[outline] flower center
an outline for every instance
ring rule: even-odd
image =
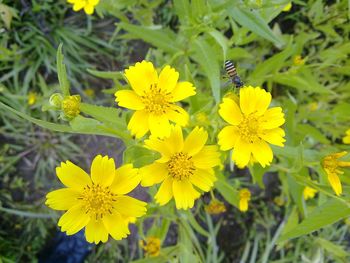
[[[115,194],[111,193],[109,187],[104,187],[97,184],[93,184],[90,186],[86,186],[83,191],[79,199],[83,201],[83,206],[87,214],[89,213],[92,216],[97,220],[99,216],[101,218],[108,213],[112,214],[113,204],[115,200]]]
[[[157,84],[152,84],[148,92],[146,92],[142,97],[141,95],[141,99],[145,106],[145,110],[150,113],[157,115],[161,115],[166,114],[171,104],[169,101],[171,98],[171,94],[168,92],[164,91],[157,87]]]
[[[168,162],[167,165],[168,170],[170,175],[176,180],[180,181],[184,179],[188,179],[194,172],[195,171],[195,167],[192,160],[191,161],[192,156],[188,156],[186,153],[180,152],[175,154],[174,154]]]
[[[238,129],[242,138],[251,143],[252,143],[259,138],[258,133],[259,126],[259,122],[258,118],[251,114],[247,116],[244,116],[242,121],[241,122],[238,126]]]

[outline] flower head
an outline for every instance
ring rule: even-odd
[[[290,3],[286,4],[282,10],[284,12],[289,12],[291,10],[292,6],[292,2],[288,2]]]
[[[84,10],[87,15],[92,15],[94,12],[95,7],[99,4],[99,0],[67,0],[68,3],[73,4],[73,10],[77,12],[81,10],[81,9],[85,9]]]
[[[27,102],[29,106],[31,106],[35,104],[37,100],[37,93],[35,92],[30,92],[28,93]]]
[[[213,186],[216,179],[213,168],[220,164],[219,153],[215,145],[205,146],[209,134],[202,128],[194,128],[184,141],[181,126],[176,126],[171,129],[170,136],[164,139],[152,138],[145,141],[146,147],[161,153],[161,158],[157,160],[152,164],[140,168],[140,173],[142,177],[141,186],[150,186],[161,183],[159,190],[155,196],[155,200],[161,205],[165,205],[174,197],[177,209],[185,209],[192,208],[196,199],[201,195],[193,186],[205,192],[209,191]]]
[[[343,143],[346,144],[350,144],[350,130],[349,128],[346,132],[346,134],[343,138]]]
[[[245,188],[244,188],[239,191],[239,210],[243,212],[246,212],[248,209],[248,204],[250,200],[251,196],[249,189]]]
[[[251,161],[257,161],[264,167],[272,162],[273,158],[273,153],[268,143],[283,147],[285,140],[284,138],[285,134],[284,130],[280,127],[285,121],[281,107],[268,108],[271,101],[271,94],[263,89],[249,86],[240,89],[239,105],[233,100],[229,98],[223,98],[223,103],[220,104],[219,114],[229,125],[223,128],[218,134],[219,144],[223,151],[233,149],[232,159],[239,168],[243,168]]]
[[[80,113],[80,109],[81,97],[78,95],[71,95],[73,96],[68,96],[64,98],[61,105],[63,112],[64,116],[68,118],[68,119],[72,119],[76,117]]]
[[[315,189],[308,186],[306,186],[303,191],[303,196],[305,200],[306,200],[314,198],[318,191],[318,190]]]
[[[146,210],[146,203],[125,195],[134,189],[140,183],[140,177],[137,170],[130,164],[123,165],[116,170],[114,160],[105,156],[98,155],[94,159],[91,166],[91,177],[82,169],[69,161],[60,163],[62,165],[56,168],[56,172],[59,179],[67,188],[58,189],[47,194],[47,198],[46,205],[55,210],[67,210],[58,223],[62,232],[66,232],[69,235],[73,235],[85,227],[85,235],[88,242],[97,244],[101,241],[106,243],[109,233],[114,239],[119,240],[126,237],[130,232],[128,228],[128,223],[145,214]]]
[[[155,257],[159,255],[160,253],[161,244],[161,240],[159,238],[155,237],[147,237],[145,241],[143,240],[140,241],[140,245],[143,249],[148,257]]]
[[[165,66],[162,70],[159,75],[151,62],[143,61],[137,63],[125,70],[125,75],[133,90],[120,90],[115,93],[116,101],[119,106],[134,110],[136,111],[131,118],[129,122],[128,127],[132,134],[139,138],[143,136],[150,130],[151,134],[160,138],[169,136],[171,128],[169,120],[181,126],[187,125],[189,117],[187,112],[174,103],[196,94],[194,86],[189,82],[178,82],[179,73],[169,66]]]
[[[294,57],[293,60],[293,65],[297,66],[301,66],[305,64],[305,59],[304,59],[299,55],[298,55]]]
[[[348,153],[345,151],[337,153],[331,154],[323,158],[322,162],[322,166],[326,173],[328,177],[328,180],[333,189],[335,193],[335,194],[339,196],[342,192],[342,187],[341,182],[339,178],[339,175],[343,175],[341,174],[345,173],[338,168],[346,167],[350,167],[350,162],[344,161],[338,161],[338,159],[346,155]]]
[[[226,212],[226,208],[223,202],[218,201],[220,200],[214,199],[205,207],[206,212],[210,214],[215,215],[220,214]]]

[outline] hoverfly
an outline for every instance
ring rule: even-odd
[[[232,61],[227,60],[226,62],[225,60],[225,69],[228,75],[231,79],[232,83],[234,84],[236,88],[239,88],[243,86],[244,84],[243,82],[237,73],[236,69]]]

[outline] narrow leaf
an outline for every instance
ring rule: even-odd
[[[64,57],[62,51],[62,43],[61,43],[58,48],[57,53],[57,71],[59,82],[60,88],[64,96],[69,96],[70,94],[70,89],[69,82],[67,76],[66,67],[64,63]]]

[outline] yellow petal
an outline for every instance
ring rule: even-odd
[[[192,156],[198,153],[204,146],[208,138],[208,134],[203,128],[195,127],[187,137],[184,143],[184,146],[183,151],[185,152],[190,156]]]
[[[159,89],[170,92],[173,91],[177,83],[179,77],[179,73],[173,68],[172,68],[168,65],[162,69],[162,70],[159,76],[158,87]]]
[[[136,111],[132,116],[128,124],[128,128],[131,132],[131,134],[137,138],[140,138],[144,136],[149,130],[149,123],[148,125],[149,114],[144,110],[140,110],[142,111]]]
[[[59,179],[65,186],[76,189],[78,190],[83,188],[86,186],[91,184],[91,180],[87,173],[79,167],[71,162],[70,161],[66,161],[66,163],[62,162],[60,166],[56,168],[56,172],[57,176]]]
[[[218,144],[220,145],[220,149],[224,151],[232,149],[236,143],[240,136],[238,129],[236,126],[230,126],[232,125],[224,127],[219,133],[218,136]]]
[[[70,208],[66,213],[62,215],[58,222],[58,226],[61,227],[61,231],[67,233],[67,235],[72,235],[78,232],[87,225],[90,220],[90,217],[83,210],[81,205],[80,204],[76,204],[76,205]]]
[[[155,163],[140,168],[140,174],[142,178],[141,185],[144,187],[148,187],[161,182],[165,180],[165,179],[168,175],[168,172],[166,164],[160,163],[155,162]]]
[[[239,204],[239,210],[243,212],[246,212],[248,209],[248,200],[246,199],[240,199]]]
[[[270,165],[273,159],[273,153],[270,147],[266,142],[262,140],[259,140],[250,145],[252,146],[251,147],[253,156],[261,165],[263,167]]]
[[[149,127],[152,135],[153,135],[160,138],[169,137],[171,129],[171,126],[168,119],[167,119],[166,115],[154,115],[152,113],[149,117]]]
[[[232,154],[232,159],[236,164],[239,168],[244,168],[249,162],[251,158],[251,145],[243,140],[242,139],[238,139],[236,144],[234,148],[234,150]]]
[[[218,147],[215,145],[211,145],[209,146],[204,146],[197,154],[193,156],[192,160],[194,164],[197,168],[207,169],[220,165],[220,154],[218,151]]]
[[[173,192],[177,210],[178,209],[185,209],[192,208],[194,205],[194,201],[199,198],[200,194],[200,193],[195,190],[189,180],[183,180],[179,181],[174,179],[173,184]]]
[[[237,125],[241,122],[242,118],[242,114],[241,111],[236,103],[232,99],[228,98],[223,98],[223,103],[220,104],[219,113],[222,118],[227,122],[233,125]]]
[[[85,231],[86,240],[91,243],[99,244],[97,243],[102,242],[104,243],[107,242],[108,238],[108,234],[107,230],[104,225],[101,219],[91,219],[89,223],[87,225]]]
[[[92,15],[94,12],[94,6],[90,4],[86,4],[84,8],[85,13],[88,15]]]
[[[141,176],[139,173],[138,169],[134,168],[132,164],[126,164],[116,169],[115,174],[115,178],[110,188],[112,192],[116,194],[123,195],[128,193],[135,189],[140,182],[141,180]]]
[[[149,149],[159,152],[162,156],[162,158],[156,161],[162,163],[166,162],[170,159],[174,152],[172,151],[172,147],[170,147],[170,145],[164,142],[164,141],[157,138],[151,138],[147,140],[145,140],[145,146]]]
[[[350,144],[350,135],[346,135],[348,136],[343,137],[343,143],[346,144]]]
[[[116,200],[113,205],[115,211],[116,211],[120,214],[127,217],[139,217],[145,214],[147,210],[145,206],[148,204],[144,202],[128,196],[118,196],[114,198]]]
[[[142,101],[140,97],[133,91],[129,90],[120,90],[115,93],[116,98],[115,102],[116,101],[120,107],[122,107],[134,110],[141,110],[145,108],[145,106]]]
[[[103,217],[102,221],[106,229],[111,236],[116,240],[120,240],[127,237],[130,233],[129,229],[128,228],[128,220],[125,220],[121,215],[117,213],[112,213],[114,214],[108,214]]]
[[[97,155],[94,159],[91,166],[91,173],[92,181],[96,184],[98,184],[104,186],[110,186],[112,183],[115,177],[115,164],[114,159],[107,156],[102,157],[101,155]]]
[[[188,97],[192,96],[196,94],[196,89],[191,82],[180,82],[176,84],[175,88],[172,92],[172,99],[169,101],[174,102],[180,101]]]
[[[151,62],[143,61],[141,62],[137,62],[134,66],[130,66],[129,68],[125,70],[125,75],[129,82],[132,88],[138,95],[142,96],[145,92],[149,90],[150,87],[158,82],[158,75],[156,70]]]
[[[190,176],[190,182],[193,184],[197,187],[206,192],[208,192],[213,186],[216,179],[215,175],[212,169],[208,170],[200,169],[196,169],[196,170],[193,175]]]
[[[337,196],[340,196],[342,193],[342,186],[339,178],[336,174],[332,173],[328,173],[328,180],[334,191]]]
[[[187,126],[189,120],[189,116],[187,112],[185,110],[178,106],[174,104],[169,106],[171,107],[167,113],[167,118],[177,124],[181,126]]]
[[[172,127],[171,132],[169,137],[164,139],[164,144],[166,144],[170,150],[172,154],[180,152],[183,149],[184,145],[182,130],[182,128],[178,125]]]
[[[156,195],[155,194],[155,199],[158,204],[161,205],[161,206],[166,204],[172,199],[173,195],[172,184],[173,186],[173,179],[170,177],[169,177],[165,179],[161,185]]]
[[[277,128],[285,123],[284,114],[281,107],[274,107],[269,109],[261,116],[261,117],[259,121],[260,125],[258,126],[262,129],[272,129]]]
[[[284,145],[285,139],[283,138],[285,135],[285,133],[283,129],[279,128],[274,128],[276,129],[266,130],[262,131],[261,134],[259,134],[261,138],[270,143],[275,145],[283,147]]]
[[[77,12],[78,11],[79,11],[84,8],[85,4],[85,2],[81,1],[77,1],[74,3],[73,10]]]
[[[261,115],[266,111],[268,107],[271,102],[271,94],[263,89],[259,88],[261,87],[254,88],[250,86],[249,87],[245,87],[240,89],[240,107],[242,111],[245,115],[250,115],[248,114],[254,113],[260,116]]]
[[[80,192],[71,188],[64,188],[56,190],[49,192],[46,196],[47,200],[46,200],[45,204],[51,208],[57,210],[67,210],[69,209],[78,203],[78,197],[80,196]]]
[[[88,3],[93,6],[94,6],[98,5],[100,0],[88,0]]]

